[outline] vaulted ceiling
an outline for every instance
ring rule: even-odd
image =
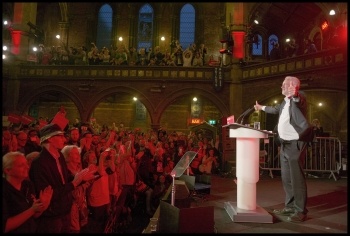
[[[286,35],[291,34],[295,36],[302,34],[310,29],[309,27],[313,28],[316,24],[320,24],[324,20],[333,20],[328,14],[330,9],[334,8],[334,9],[338,15],[333,17],[334,18],[339,17],[339,15],[347,16],[347,3],[334,3],[330,2],[328,3],[306,2],[265,2],[261,3],[257,3],[252,9],[251,14],[251,22],[255,16],[259,18],[259,25],[267,30],[269,34],[273,33],[281,35]]]
[[[259,5],[255,11],[260,20],[258,24],[266,28],[271,32],[278,32],[284,34],[281,32],[295,32],[302,31],[306,26],[315,21],[320,14],[322,14],[322,10],[314,3],[310,2],[306,3],[299,3],[295,2],[289,3],[263,3]]]

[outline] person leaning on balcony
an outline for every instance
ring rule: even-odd
[[[290,42],[287,43],[285,49],[287,57],[293,57],[297,55],[298,48],[298,44],[297,46],[295,39],[291,39]]]
[[[307,39],[303,42],[305,42],[306,48],[304,52],[304,54],[312,53],[317,52],[317,49],[314,43],[311,39]]]
[[[127,57],[128,64],[129,66],[133,66],[136,65],[138,58],[137,52],[135,48],[134,47],[130,47],[128,52]]]
[[[203,59],[200,52],[198,50],[197,52],[196,50],[195,55],[192,62],[192,66],[196,67],[198,66],[200,66],[198,67],[203,66]]]
[[[276,60],[281,59],[281,53],[279,43],[275,43],[272,50],[271,49],[270,56],[270,60]]]

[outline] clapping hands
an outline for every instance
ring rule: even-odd
[[[53,189],[52,189],[51,185],[50,185],[45,188],[45,189],[40,191],[39,198],[40,202],[42,203],[43,209],[42,211],[45,211],[48,207],[50,204],[52,197],[53,193]]]
[[[73,183],[76,187],[77,186],[83,181],[89,181],[94,179],[95,177],[94,172],[95,174],[95,170],[89,169],[90,168],[86,168],[78,172],[74,177]]]

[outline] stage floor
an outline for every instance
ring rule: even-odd
[[[311,177],[307,178],[308,194],[308,202],[307,207],[309,211],[307,220],[301,223],[291,223],[286,221],[287,216],[276,216],[270,212],[275,209],[284,207],[284,194],[281,181],[280,176],[271,177],[267,175],[261,175],[257,187],[257,205],[267,211],[272,217],[272,223],[234,222],[225,209],[225,203],[230,202],[236,202],[237,198],[237,188],[233,178],[224,177],[217,175],[212,175],[211,180],[211,187],[210,194],[206,195],[204,199],[197,199],[191,203],[191,207],[210,206],[214,206],[214,219],[215,225],[214,232],[219,233],[316,233],[320,234],[325,233],[348,233],[348,211],[347,178],[340,178],[337,182],[332,178],[325,177],[315,178]],[[148,225],[149,218],[135,219],[129,233],[141,233],[143,228]]]

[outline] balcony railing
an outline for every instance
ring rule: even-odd
[[[271,61],[266,62],[257,64],[244,66],[242,69],[243,71],[243,80],[258,79],[267,77],[284,75],[297,72],[304,72],[322,70],[326,70],[340,66],[346,66],[347,62],[347,50],[337,48],[335,49],[327,50],[309,54],[294,57]]]
[[[96,79],[102,79],[110,78],[124,80],[142,79],[153,80],[193,80],[198,81],[209,80],[213,78],[215,71],[215,67],[206,66],[200,67],[156,66],[152,67],[148,66],[124,66],[102,65],[88,65],[84,66],[76,65],[36,65],[30,64],[12,65],[3,63],[3,77],[15,77],[19,79],[24,78],[42,78],[53,77],[67,79],[91,78]],[[347,51],[341,48],[337,48],[320,52],[272,61],[250,64],[241,67],[243,75],[242,76],[243,80],[259,79],[267,77],[276,76],[298,72],[305,72],[329,69],[347,65]],[[231,80],[230,76],[231,66],[225,66],[221,68],[224,75],[224,80],[229,81]]]

